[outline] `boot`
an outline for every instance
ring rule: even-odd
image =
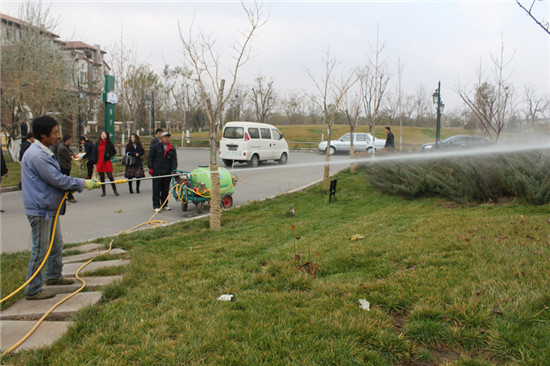
[[[112,186],[115,196],[119,196],[119,193],[118,192],[115,184],[112,184]]]
[[[101,197],[102,195],[102,197],[106,196],[106,192],[105,185],[101,185],[102,191]]]
[[[139,190],[140,186],[140,181],[137,181],[136,184],[136,193],[139,194],[140,192],[140,188]]]
[[[132,186],[132,182],[128,182],[129,190],[130,194],[133,194],[134,193],[133,190]]]

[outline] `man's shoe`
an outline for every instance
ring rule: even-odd
[[[55,292],[46,290],[43,290],[33,295],[28,295],[24,297],[28,300],[42,300],[51,298],[55,296],[56,295]]]
[[[70,200],[69,198],[69,202],[72,203],[77,203],[77,200],[75,198],[71,198]]]
[[[167,211],[171,210],[171,208],[167,206],[163,207],[163,209]]]
[[[46,280],[46,285],[67,285],[72,284],[74,283],[74,279],[65,277],[63,277],[57,280]]]
[[[156,212],[160,212],[161,210],[161,208],[154,208],[155,213]]]
[[[115,196],[119,196],[119,195],[118,191],[114,191]]]

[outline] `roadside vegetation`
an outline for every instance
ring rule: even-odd
[[[516,198],[525,203],[541,205],[550,203],[550,149],[537,151],[501,154],[485,154],[481,156],[430,160],[382,162],[362,167],[370,183],[382,192],[395,194],[410,198],[415,198],[427,196],[437,196],[444,197],[460,204],[494,202]]]
[[[106,287],[102,304],[85,309],[74,318],[75,324],[53,347],[10,355],[2,361],[6,364],[180,364],[287,365],[291,364],[424,365],[544,365],[550,352],[550,277],[548,269],[550,230],[550,206],[534,206],[512,201],[506,204],[458,205],[445,199],[429,197],[411,200],[380,193],[367,182],[363,174],[339,173],[337,201],[329,204],[327,195],[318,185],[301,192],[243,206],[223,213],[223,231],[210,231],[207,218],[115,237],[114,244],[129,251],[132,262],[125,270],[123,281]],[[25,253],[2,255],[2,297],[24,279],[27,260]],[[236,302],[216,301],[221,294],[234,294]],[[370,311],[359,307],[361,298],[370,302]]]

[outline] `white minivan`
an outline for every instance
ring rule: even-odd
[[[254,168],[262,161],[274,160],[282,164],[287,164],[289,151],[287,143],[282,133],[275,127],[269,124],[253,122],[228,122],[224,127],[222,137],[220,143],[219,155],[226,166],[231,166],[235,163],[247,163]]]

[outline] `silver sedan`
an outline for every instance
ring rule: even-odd
[[[354,139],[353,144],[355,151],[365,151],[370,152],[374,146],[378,150],[384,147],[385,141],[381,139],[374,139],[374,145],[373,143],[373,136],[369,133],[354,133],[353,135]],[[332,155],[337,152],[350,152],[350,133],[347,133],[337,139],[331,140],[330,144],[329,153]],[[326,152],[327,146],[327,141],[323,141],[318,144],[318,150],[322,153]]]

